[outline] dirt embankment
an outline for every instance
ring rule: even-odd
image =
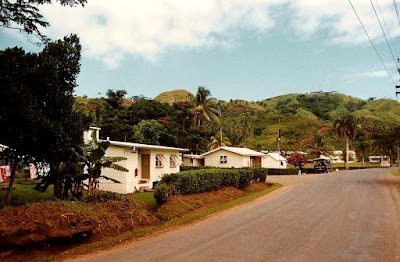
[[[31,258],[36,253],[42,255],[46,253],[59,252],[59,248],[53,245],[53,250],[46,245],[47,251],[42,249],[40,243],[47,243],[56,240],[68,240],[73,239],[72,244],[66,245],[61,249],[72,247],[81,243],[86,243],[98,241],[110,236],[115,236],[127,231],[159,224],[171,219],[177,218],[239,198],[251,193],[267,189],[272,185],[263,183],[256,183],[251,185],[244,191],[231,187],[225,187],[220,190],[191,195],[177,195],[170,198],[167,203],[155,209],[140,205],[131,198],[123,197],[119,200],[110,200],[102,202],[90,203],[59,201],[38,203],[27,206],[5,208],[0,210],[0,249],[4,250],[8,248],[25,247],[24,251],[11,252],[5,255],[0,253],[0,259],[15,259]],[[31,246],[36,246],[36,248],[25,250]]]
[[[81,203],[65,202],[61,201],[57,202],[46,202],[13,208],[3,208],[0,212],[0,248],[14,247],[19,246],[27,246],[41,242],[52,240],[56,240],[76,238],[85,238],[89,236],[99,237],[117,234],[140,226],[153,225],[160,222],[155,216],[143,209],[138,208],[132,201],[126,200],[120,201],[110,200],[110,201],[99,203]]]

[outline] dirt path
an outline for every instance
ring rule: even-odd
[[[387,175],[388,170],[373,169],[342,172],[324,175],[269,177],[269,181],[278,182],[287,186],[255,201],[250,204],[222,214],[192,226],[156,237],[93,255],[89,255],[78,259],[90,261],[256,261],[400,261],[400,195],[395,187],[400,186],[400,178]]]

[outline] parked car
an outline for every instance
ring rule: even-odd
[[[381,168],[389,168],[390,166],[390,162],[386,160],[383,160],[381,163]]]
[[[332,164],[330,160],[328,159],[318,158],[320,159],[315,159],[313,160],[314,164],[314,173],[327,173],[332,172]]]

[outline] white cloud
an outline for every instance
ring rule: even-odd
[[[386,71],[384,70],[379,70],[375,71],[370,71],[358,73],[346,75],[343,77],[346,79],[357,79],[374,78],[385,78],[388,76]]]
[[[110,68],[117,67],[122,60],[128,55],[137,55],[149,60],[155,59],[168,48],[175,47],[188,49],[215,46],[232,46],[240,35],[240,29],[250,30],[260,33],[265,33],[276,25],[277,20],[287,21],[299,36],[306,37],[311,37],[320,30],[328,30],[330,36],[327,42],[334,44],[356,44],[365,43],[367,39],[362,30],[359,23],[347,1],[327,0],[162,0],[145,1],[141,0],[89,0],[85,8],[69,8],[61,7],[57,4],[42,7],[42,12],[52,25],[47,33],[54,37],[58,38],[70,33],[76,33],[80,36],[86,55],[102,60]],[[376,40],[382,41],[380,29],[369,2],[364,0],[353,0],[355,6],[372,37]],[[380,4],[393,37],[398,36],[400,32],[396,23],[396,19],[391,0],[380,0]]]

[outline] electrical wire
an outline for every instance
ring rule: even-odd
[[[399,60],[399,56],[396,50],[396,46],[393,44],[394,42],[392,38],[389,30],[384,17],[378,1],[379,0],[375,0],[380,14],[387,33],[389,37],[389,43],[385,35],[385,33],[382,27],[381,22],[380,24],[382,31],[385,37],[385,39],[389,47],[390,51],[394,50],[393,51],[395,52],[396,56],[397,59],[394,59],[395,60],[395,64],[400,64]],[[390,42],[393,49],[390,48],[390,44],[389,44]],[[391,54],[392,52],[392,57],[394,58],[393,55],[392,51]],[[379,22],[379,19],[377,15],[378,20]],[[373,5],[371,1],[372,7]],[[375,7],[374,10],[375,12]],[[377,16],[376,12],[375,13]]]
[[[396,12],[397,18],[399,25],[400,27],[400,18],[398,9],[397,4],[395,0],[393,0],[394,7]]]
[[[396,84],[388,70],[382,59],[373,42],[367,31],[358,14],[354,6],[351,1],[352,0],[348,0],[348,1],[352,8],[362,27],[370,42],[378,57],[387,73],[394,85],[396,85]]]

